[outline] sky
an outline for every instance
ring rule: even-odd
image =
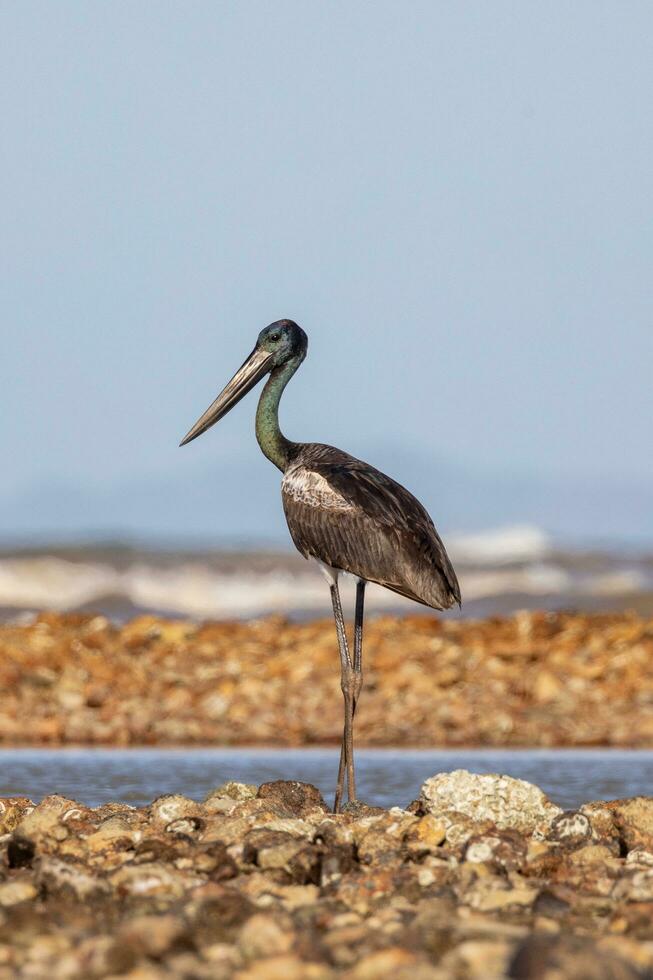
[[[259,453],[253,434],[254,395],[211,432],[181,451],[176,444],[248,353],[261,327],[282,316],[296,319],[309,335],[309,357],[283,397],[282,424],[290,439],[328,442],[390,468],[405,453],[477,474],[598,486],[652,487],[653,239],[653,6],[634,0],[555,2],[367,2],[114,0],[110,3],[24,1],[0,5],[0,29],[2,382],[0,501],[35,500],[46,512],[49,495],[141,485],[152,488],[217,473],[215,493],[245,466],[271,488],[279,479]],[[246,530],[250,514],[237,508],[223,519]],[[56,508],[33,523],[57,526]]]

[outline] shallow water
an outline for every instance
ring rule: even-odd
[[[257,784],[276,779],[302,780],[316,784],[331,802],[339,756],[335,749],[198,748],[68,749],[21,749],[0,749],[0,796],[26,795],[35,801],[55,792],[92,806],[115,800],[140,806],[165,793],[179,793],[200,800],[213,788],[230,779]],[[463,768],[479,773],[498,772],[525,779],[540,786],[557,803],[569,809],[588,801],[638,795],[653,795],[653,751],[607,750],[415,750],[363,749],[357,752],[358,795],[361,800],[381,806],[405,805],[418,796],[421,783],[435,773]]]

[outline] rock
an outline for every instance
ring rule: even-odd
[[[253,916],[245,922],[240,931],[237,942],[237,946],[244,957],[249,960],[279,955],[289,952],[293,945],[295,938],[291,917],[279,913],[275,915],[260,913]]]
[[[130,947],[110,935],[96,935],[83,940],[76,948],[71,966],[70,979],[81,977],[98,978],[108,976],[123,975],[134,968],[136,961],[136,956]],[[55,976],[66,975],[65,970],[61,970],[62,963],[60,958]]]
[[[361,863],[380,865],[392,863],[400,864],[402,860],[401,842],[382,829],[372,828],[365,833],[358,845],[358,858]]]
[[[511,870],[521,868],[525,863],[527,851],[527,844],[523,836],[514,831],[502,831],[492,834],[475,836],[468,839],[464,851],[464,860],[471,863],[491,863],[496,866]]]
[[[245,784],[233,781],[229,781],[209,792],[205,798],[205,804],[216,798],[228,798],[238,802],[257,797],[258,787],[253,784]]]
[[[32,809],[26,808],[22,817],[16,825],[15,834],[23,839],[38,841],[46,837],[55,837],[55,839],[63,839],[68,833],[61,819],[71,808],[75,808],[75,802],[59,795],[52,795],[45,798]]]
[[[254,785],[231,782],[227,782],[213,790],[207,795],[204,801],[204,809],[211,813],[230,813],[241,803],[247,800],[256,798],[258,788]]]
[[[255,913],[256,907],[246,896],[233,889],[217,885],[218,892],[200,899],[196,907],[191,908],[189,914],[193,936],[198,945],[203,947],[215,944],[235,941],[236,936],[244,922]]]
[[[645,797],[636,797],[630,799],[614,801],[605,805],[611,813],[621,839],[627,850],[653,850],[653,798]]]
[[[653,852],[642,850],[631,850],[626,857],[626,865],[634,865],[653,866]]]
[[[274,831],[278,831],[289,834],[297,839],[312,840],[315,835],[315,826],[307,821],[297,818],[279,818],[264,822],[262,829]]]
[[[257,798],[280,804],[294,816],[301,817],[312,814],[316,811],[328,812],[328,808],[319,790],[311,784],[294,781],[283,781],[282,780],[262,784],[258,791]]]
[[[180,872],[160,862],[153,862],[141,864],[135,867],[130,865],[125,866],[110,876],[109,883],[118,895],[140,898],[153,896],[164,897],[169,900],[180,898],[184,893],[195,885],[203,883],[200,877]]]
[[[155,800],[151,805],[151,818],[154,823],[167,827],[172,823],[184,819],[200,817],[199,805],[193,800],[180,795],[165,795]]]
[[[122,850],[131,848],[142,840],[143,832],[135,827],[122,816],[114,816],[103,821],[95,831],[87,835],[84,840],[85,847],[92,852],[105,852],[111,850]]]
[[[319,878],[319,885],[324,888],[337,882],[346,874],[352,870],[355,864],[355,852],[353,844],[327,844],[320,849]]]
[[[367,955],[360,959],[354,968],[346,974],[347,980],[377,980],[384,977],[395,978],[414,976],[414,969],[419,963],[419,958],[412,951],[399,947],[390,947]]]
[[[235,980],[331,980],[334,976],[333,972],[328,966],[318,963],[304,961],[293,955],[281,955],[267,958],[251,964],[233,975]]]
[[[318,849],[310,846],[302,839],[287,833],[262,828],[251,831],[245,838],[243,850],[243,862],[251,864],[255,864],[263,870],[276,870],[286,872],[292,880],[303,883],[316,882],[319,878],[321,862],[321,854]]]
[[[588,815],[577,810],[565,811],[556,817],[552,822],[547,835],[547,839],[567,844],[576,844],[588,840],[592,835],[592,826]]]
[[[445,822],[428,813],[410,827],[406,834],[405,838],[409,851],[416,855],[438,851],[446,836],[446,827]]]
[[[615,899],[624,899],[631,902],[653,902],[653,869],[642,871],[636,871],[631,875],[623,877],[614,887],[614,895]]]
[[[118,938],[118,942],[128,947],[137,956],[148,956],[158,960],[174,947],[181,947],[183,939],[188,941],[187,932],[184,922],[179,918],[171,914],[160,915],[142,915],[132,918],[121,927]]]
[[[348,801],[343,808],[343,813],[356,819],[378,816],[384,814],[384,810],[380,807],[372,806],[359,799],[352,801]]]
[[[581,806],[578,812],[586,816],[590,823],[592,839],[609,847],[618,855],[621,849],[621,836],[613,813],[605,803],[589,803]]]
[[[467,843],[472,837],[496,832],[496,825],[490,820],[478,821],[467,815],[453,811],[443,811],[438,818],[443,821],[446,827],[445,841],[448,847],[459,853],[463,852]]]
[[[14,869],[18,868],[31,866],[36,853],[36,847],[32,840],[24,838],[17,834],[14,834],[7,844],[7,862],[10,868]]]
[[[570,978],[577,980],[642,980],[642,973],[619,957],[605,950],[598,951],[595,940],[575,937],[529,936],[520,944],[508,965],[507,976],[513,980],[560,980]]]
[[[5,907],[10,907],[26,901],[34,899],[38,894],[38,890],[31,881],[25,880],[13,880],[0,885],[0,906]]]
[[[196,980],[266,980],[276,976],[288,980],[361,980],[386,976],[396,980],[484,980],[512,978],[641,980],[653,973],[653,851],[625,846],[646,832],[647,805],[640,799],[588,804],[575,811],[552,811],[534,787],[494,794],[465,773],[475,792],[462,792],[455,773],[453,786],[425,795],[414,811],[365,808],[334,816],[318,806],[314,789],[303,784],[274,784],[260,795],[234,788],[233,810],[221,811],[179,796],[163,797],[143,809],[109,804],[95,810],[58,797],[49,797],[35,820],[21,801],[17,824],[4,838],[6,860],[0,868],[0,980],[21,976],[57,980],[186,977]],[[524,829],[499,824],[515,822],[516,798],[526,797]]]
[[[475,880],[462,896],[462,903],[482,912],[494,912],[503,911],[512,908],[530,908],[537,899],[539,890],[531,886],[526,880],[512,888],[506,879],[495,877],[486,877]]]
[[[83,866],[76,862],[62,861],[53,857],[46,857],[41,859],[37,874],[37,884],[50,895],[55,895],[81,901],[107,894],[109,890],[108,882],[89,872]]]
[[[465,940],[445,955],[441,963],[443,973],[442,978],[463,976],[468,980],[504,980],[512,949],[511,944],[505,941],[486,939]]]
[[[29,812],[34,809],[34,804],[26,797],[13,797],[0,800],[0,835],[4,835],[13,831]]]
[[[436,816],[445,811],[456,811],[476,821],[491,821],[500,829],[513,829],[527,834],[548,829],[555,818],[562,813],[561,808],[551,803],[542,791],[528,782],[503,775],[480,775],[460,770],[433,776],[422,785],[421,800],[426,811]]]
[[[263,868],[284,868],[290,859],[304,847],[304,842],[292,835],[281,831],[274,831],[267,828],[259,828],[251,831],[245,836],[243,854],[243,860],[248,863],[255,864]]]
[[[186,816],[171,821],[165,828],[166,833],[182,837],[192,837],[200,833],[204,826],[205,821],[196,816]]]
[[[336,740],[341,726],[338,701],[333,697],[334,629],[330,621],[294,623],[277,616],[250,622],[207,623],[198,627],[148,615],[117,627],[101,617],[47,613],[26,624],[4,624],[0,629],[0,670],[3,693],[0,736],[6,743],[150,744],[157,741],[184,744],[262,744],[295,745]],[[367,623],[367,642],[373,654],[374,683],[366,687],[364,709],[357,720],[358,744],[485,745],[631,745],[644,747],[653,744],[653,717],[642,693],[653,680],[651,620],[631,613],[591,615],[525,612],[512,616],[465,622],[418,617],[380,617]],[[221,812],[229,796],[217,795],[213,812]],[[432,690],[439,691],[433,708]]]
[[[611,865],[613,860],[613,853],[606,847],[599,844],[589,844],[572,852],[569,859],[573,864],[604,865],[606,864]]]

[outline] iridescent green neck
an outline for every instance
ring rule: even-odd
[[[293,444],[283,436],[279,427],[278,410],[280,399],[286,385],[301,363],[301,358],[294,358],[280,367],[274,369],[265,385],[259,400],[256,416],[256,437],[262,451],[269,460],[283,472],[287,467],[289,459],[289,452]]]

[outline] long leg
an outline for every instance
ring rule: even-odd
[[[353,668],[349,652],[344,621],[337,580],[334,580],[330,587],[333,610],[338,640],[341,665],[341,685],[344,701],[344,723],[343,746],[345,767],[347,774],[347,786],[349,799],[355,799],[356,795],[353,756],[353,715],[354,691]],[[343,788],[343,774],[339,772],[334,805],[334,812],[340,812]]]
[[[354,640],[353,683],[354,693],[352,709],[352,730],[358,700],[362,687],[362,649],[363,631],[365,580],[360,579],[357,581],[355,615]],[[345,762],[345,740],[343,732],[343,740],[341,748],[337,785],[341,793],[344,782]]]

